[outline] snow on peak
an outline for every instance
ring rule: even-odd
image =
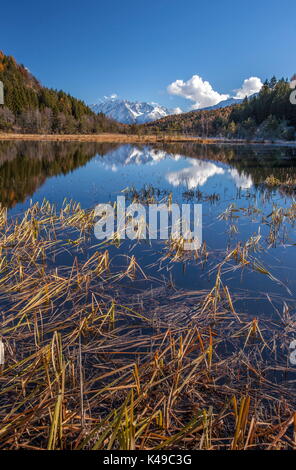
[[[117,121],[128,124],[139,124],[148,122],[163,118],[164,117],[171,114],[178,114],[183,111],[179,108],[172,110],[153,102],[149,103],[145,102],[135,102],[119,99],[115,93],[109,97],[105,97],[96,104],[90,106],[93,111],[97,113],[103,112],[108,117]]]

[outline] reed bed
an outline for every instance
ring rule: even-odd
[[[270,187],[281,187],[286,188],[284,187],[296,189],[296,182],[295,178],[293,178],[287,173],[285,178],[281,180],[274,176],[273,174],[269,176],[265,179],[265,184]]]
[[[61,142],[66,141],[93,142],[114,143],[114,142],[125,143],[159,143],[182,142],[192,142],[205,144],[221,142],[220,140],[203,138],[188,135],[176,134],[142,134],[139,132],[138,134],[120,133],[83,134],[24,134],[4,133],[0,132],[0,141],[14,140],[29,141],[57,141]]]
[[[296,319],[286,302],[280,312],[270,298],[271,308],[277,312],[277,321],[253,319],[235,310],[238,297],[231,293],[223,278],[223,268],[235,253],[228,253],[223,263],[216,267],[214,284],[211,289],[192,292],[177,290],[172,286],[150,284],[150,289],[139,289],[140,282],[150,283],[134,255],[125,257],[125,266],[119,269],[112,263],[107,245],[92,246],[94,211],[84,211],[77,203],[65,201],[59,212],[46,200],[41,205],[35,204],[20,218],[9,221],[5,208],[0,209],[0,295],[1,299],[0,382],[0,449],[110,449],[132,450],[185,449],[296,449],[296,419],[293,369],[287,360],[290,333],[295,330]],[[236,254],[241,264],[248,254],[246,247],[244,253]],[[171,250],[181,256],[181,246],[173,246]],[[203,244],[202,257],[207,257],[207,249]]]

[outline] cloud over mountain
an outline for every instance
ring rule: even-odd
[[[193,75],[189,80],[185,81],[179,79],[168,85],[167,90],[169,94],[180,96],[193,102],[191,109],[200,109],[210,107],[216,105],[221,102],[226,100],[231,96],[228,94],[222,94],[214,90],[211,84],[198,75]],[[238,99],[242,99],[255,93],[259,92],[263,84],[260,78],[256,77],[251,77],[246,79],[245,79],[240,89],[234,90],[236,93],[233,98]]]
[[[194,102],[191,109],[197,109],[209,106],[212,106],[228,98],[230,96],[226,94],[221,94],[214,90],[211,85],[208,81],[204,81],[201,77],[197,75],[193,75],[188,81],[178,80],[170,84],[167,88],[169,94],[180,96],[190,100]]]
[[[237,90],[235,90],[236,94],[234,98],[240,99],[244,99],[246,96],[248,97],[260,91],[263,85],[263,84],[260,78],[256,77],[251,77],[249,78],[244,80],[244,81],[241,88]]]

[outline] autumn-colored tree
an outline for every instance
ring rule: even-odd
[[[5,97],[5,103],[6,111],[1,113],[0,118],[0,130],[10,131],[42,133],[48,132],[63,133],[72,133],[115,132],[125,132],[127,127],[107,118],[105,115],[98,115],[91,110],[84,102],[75,98],[61,90],[59,91],[43,87],[24,65],[18,64],[12,56],[7,56],[2,52],[0,52],[0,80],[4,83]]]

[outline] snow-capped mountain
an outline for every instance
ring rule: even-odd
[[[233,98],[232,97],[225,100],[219,102],[218,104],[211,106],[199,109],[196,111],[205,110],[213,110],[222,108],[236,104],[239,104],[244,100]]]
[[[169,109],[156,103],[136,102],[130,102],[132,101],[118,99],[117,97],[112,96],[110,97],[106,97],[98,103],[90,106],[93,111],[97,113],[102,112],[108,117],[122,123],[130,124],[137,123],[137,124],[144,123],[159,119],[171,114],[178,114],[182,112],[179,108],[172,110]]]
[[[110,152],[99,158],[100,164],[101,162],[106,169],[112,169],[112,171],[117,171],[119,168],[128,166],[129,165],[144,165],[148,164],[152,165],[157,163],[166,158],[171,158],[177,161],[181,157],[178,154],[174,155],[169,154],[165,151],[152,149],[148,146],[140,147],[136,147],[132,145],[128,144],[120,147]]]
[[[242,103],[245,100],[232,97],[231,97],[227,99],[219,102],[218,104],[208,107],[202,108],[203,111],[204,110],[213,110],[222,108],[233,105]],[[247,98],[252,98],[258,95],[258,93],[255,93],[251,95]],[[201,109],[198,109],[199,112]]]
[[[124,167],[131,165],[157,165],[163,160],[167,159],[171,164],[172,160],[176,162],[180,161],[179,169],[176,171],[171,171],[165,174],[165,178],[169,184],[175,187],[183,186],[189,189],[194,189],[207,183],[208,179],[218,175],[229,178],[235,184],[237,188],[248,189],[253,185],[252,177],[243,172],[239,172],[234,168],[225,169],[222,165],[215,162],[185,158],[180,154],[171,154],[164,151],[154,149],[149,146],[143,146],[139,147],[132,145],[122,145],[119,148],[97,158],[97,162],[107,170],[114,172],[120,171]],[[184,167],[182,164],[183,159]]]

